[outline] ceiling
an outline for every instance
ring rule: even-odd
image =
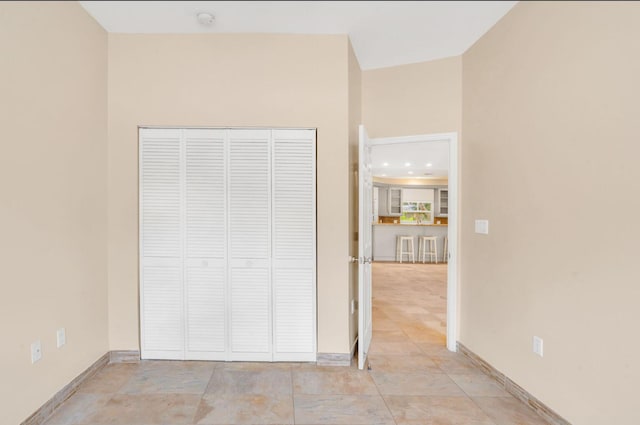
[[[372,146],[372,173],[374,177],[391,178],[420,179],[447,178],[449,167],[449,145],[447,141],[441,142],[428,142],[376,145]]]
[[[433,60],[462,54],[514,6],[517,1],[79,1],[82,6],[109,32],[118,33],[251,33],[348,34],[362,69],[372,69]],[[215,15],[214,23],[209,26],[199,23],[196,17],[201,11]]]

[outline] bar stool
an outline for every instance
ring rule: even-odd
[[[412,236],[398,235],[396,242],[396,261],[402,263],[404,255],[411,256],[412,263],[415,263],[414,248],[414,241]],[[404,247],[406,241],[407,250],[405,252]]]
[[[429,261],[433,261],[437,264],[437,236],[419,236],[419,259],[421,255],[423,264],[425,261],[425,256],[428,255],[429,257]],[[428,251],[427,248],[427,242],[428,244]]]
[[[443,246],[444,244],[443,253],[443,262],[447,263],[448,261],[448,236],[445,236],[444,239]]]

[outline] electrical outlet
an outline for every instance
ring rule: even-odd
[[[543,357],[543,339],[539,337],[535,336],[533,338],[533,352],[541,357]]]
[[[39,339],[38,341],[33,342],[31,345],[31,360],[32,364],[35,363],[41,359],[42,355],[41,343]]]
[[[65,328],[62,328],[58,329],[56,334],[57,338],[57,348],[59,348],[63,347],[66,343],[66,332]]]
[[[351,309],[351,314],[355,314],[356,309],[357,307],[356,300],[354,299],[351,300],[351,304],[350,311]]]
[[[489,221],[485,219],[481,220],[475,220],[475,233],[482,234],[488,234],[489,232]]]

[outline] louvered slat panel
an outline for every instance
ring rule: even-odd
[[[172,359],[181,359],[184,355],[183,269],[182,264],[181,181],[181,130],[169,129],[140,129],[140,233],[141,325],[141,353],[143,358]]]
[[[142,308],[142,313],[144,328],[142,345],[144,350],[148,352],[176,352],[180,355],[169,354],[166,358],[180,358],[183,350],[182,291],[182,267],[145,266],[143,270],[143,289],[142,293],[144,301]],[[143,358],[165,358],[164,356],[156,356],[148,357],[143,354]]]
[[[175,258],[181,255],[180,199],[181,195],[180,178],[180,130],[143,129],[141,130],[140,169],[141,219],[141,249],[143,257],[171,257]]]
[[[225,223],[226,211],[225,188],[226,184],[225,153],[225,130],[197,129],[185,129],[186,157],[186,254],[186,258],[214,258],[221,259],[225,258],[226,246],[226,236]]]
[[[225,273],[226,265],[224,261],[202,261],[200,265],[188,265],[186,274],[187,284],[186,292],[187,302],[187,341],[186,346],[187,358],[193,358],[196,353],[216,352],[223,354],[217,357],[205,356],[201,359],[222,360],[226,351],[225,342],[226,337],[225,308],[226,303],[225,290],[226,282]]]
[[[225,260],[227,247],[225,223],[226,217],[226,203],[225,130],[207,129],[185,129],[184,133],[185,149],[185,233],[186,247],[185,251],[186,271],[186,359],[224,360],[226,351],[226,264]]]
[[[274,316],[275,334],[275,353],[314,353],[314,338],[314,298],[313,269],[306,269],[279,269],[274,272],[275,300]]]
[[[230,254],[231,258],[256,258],[265,259],[270,257],[270,158],[269,154],[270,130],[230,130],[229,155],[229,198]]]
[[[231,353],[268,353],[270,349],[270,328],[269,324],[271,320],[270,301],[269,268],[231,268]]]
[[[274,258],[279,259],[308,259],[314,256],[315,232],[314,224],[315,216],[314,142],[309,131],[300,135],[307,138],[291,139],[282,138],[287,135],[284,130],[275,131],[273,154],[273,170]]]
[[[315,200],[315,130],[273,130],[273,227],[274,345],[274,360],[291,361],[304,361],[315,360],[315,219],[316,215]]]

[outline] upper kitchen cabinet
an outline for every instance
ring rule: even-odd
[[[402,212],[403,192],[404,192],[402,188],[388,188],[388,214],[391,216],[400,216]]]
[[[384,186],[375,186],[378,190],[378,212],[379,216],[389,216],[388,205],[388,187]]]
[[[448,216],[448,189],[441,189],[438,191],[439,197],[439,211],[438,216],[444,216],[444,217]]]

